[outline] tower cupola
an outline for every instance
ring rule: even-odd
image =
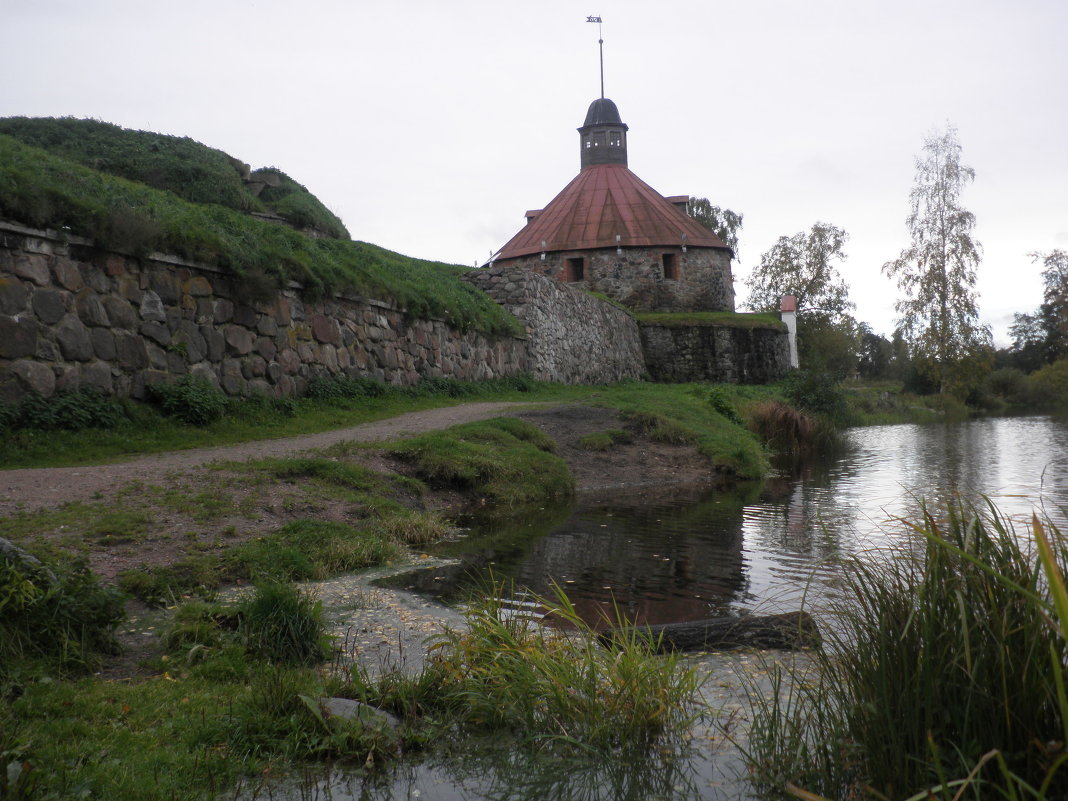
[[[580,136],[580,162],[582,170],[595,165],[611,164],[628,165],[627,150],[627,137],[628,126],[622,122],[617,107],[612,100],[601,97],[590,104],[583,126],[578,129]]]

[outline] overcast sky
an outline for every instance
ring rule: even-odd
[[[578,127],[599,91],[597,25],[584,22],[589,14],[603,17],[606,91],[629,126],[630,169],[664,195],[698,195],[745,215],[735,276],[740,301],[745,297],[744,279],[774,241],[823,221],[842,227],[851,235],[842,269],[860,318],[888,336],[894,325],[896,288],[879,270],[907,245],[908,195],[925,135],[952,123],[977,178],[961,198],[978,219],[974,235],[985,248],[979,278],[981,316],[1003,345],[1013,312],[1034,310],[1041,300],[1040,270],[1027,253],[1068,247],[1068,3],[1063,0],[748,0],[737,2],[623,0],[512,2],[508,0],[302,0],[0,0],[0,115],[92,117],[133,128],[191,137],[252,164],[279,167],[310,189],[342,218],[353,237],[421,258],[480,265],[524,224],[523,211],[545,206],[579,170]]]

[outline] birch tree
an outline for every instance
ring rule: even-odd
[[[959,203],[963,187],[974,180],[974,170],[960,162],[961,150],[955,127],[948,126],[944,132],[936,132],[926,137],[922,157],[917,158],[915,185],[910,194],[910,212],[906,220],[911,242],[897,259],[883,264],[883,273],[895,279],[903,297],[894,305],[900,316],[900,326],[918,366],[930,373],[942,394],[961,389],[982,359],[990,340],[990,330],[978,323],[976,275],[981,259],[981,245],[971,236],[976,217]]]
[[[746,283],[749,289],[748,306],[755,311],[778,311],[782,295],[796,295],[799,317],[806,313],[834,320],[855,306],[848,298],[848,288],[838,271],[837,263],[846,258],[843,248],[849,236],[845,231],[831,224],[816,222],[807,233],[802,231],[790,237],[781,236],[771,248],[761,256],[760,264],[754,268]]]
[[[856,321],[847,313],[856,305],[848,298],[848,287],[838,270],[838,263],[845,260],[844,246],[849,236],[844,230],[828,223],[816,222],[808,232],[803,231],[789,237],[781,236],[770,249],[761,256],[760,264],[754,268],[746,283],[749,289],[748,308],[760,312],[777,312],[783,295],[794,295],[797,299],[797,330],[799,357],[803,367],[826,370],[842,379],[852,373],[857,365],[858,338]]]

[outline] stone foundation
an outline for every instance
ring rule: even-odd
[[[653,380],[664,382],[691,382],[700,381],[753,384],[773,382],[783,377],[789,368],[789,345],[785,326],[778,328],[749,328],[708,325],[669,326],[641,324],[641,337],[647,371]]]

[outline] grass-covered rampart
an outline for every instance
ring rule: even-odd
[[[460,279],[464,267],[406,257],[371,244],[340,239],[310,237],[289,228],[249,216],[234,208],[214,202],[192,202],[172,192],[85,166],[0,133],[0,216],[32,226],[64,230],[91,239],[101,249],[137,254],[156,252],[170,253],[232,273],[247,295],[268,297],[288,281],[299,281],[312,298],[338,291],[395,302],[414,318],[442,318],[461,330],[477,330],[492,334],[511,335],[523,333],[519,322],[481,292]]]
[[[187,138],[129,129],[93,119],[8,117],[0,119],[0,133],[69,161],[160,190],[166,190],[191,203],[220,205],[243,212],[274,213],[299,228],[312,227],[335,238],[350,239],[342,222],[305,188],[280,171],[269,169],[272,184],[254,193],[245,179],[245,165],[228,154]]]
[[[640,324],[668,327],[717,326],[747,329],[758,328],[765,328],[777,330],[785,330],[785,326],[777,315],[766,313],[702,312],[660,313],[645,312],[634,315]]]

